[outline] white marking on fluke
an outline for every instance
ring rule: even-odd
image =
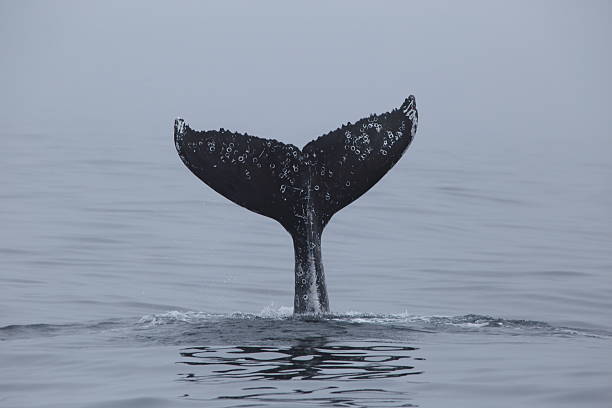
[[[177,134],[179,134],[181,135],[185,133],[185,129],[186,125],[184,120],[180,117],[177,117],[175,120],[175,127]]]

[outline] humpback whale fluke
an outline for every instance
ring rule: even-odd
[[[175,146],[182,161],[196,176],[213,189],[230,200],[250,210],[277,220],[292,236],[295,254],[295,284],[294,313],[325,313],[330,311],[321,256],[321,233],[333,215],[362,195],[387,173],[400,158],[411,142],[416,132],[418,115],[414,96],[409,96],[400,107],[389,112],[362,119],[353,124],[349,123],[310,142],[301,150],[294,145],[225,130],[213,131],[194,131],[181,119],[175,119],[174,130]]]

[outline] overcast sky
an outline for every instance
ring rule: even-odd
[[[547,143],[580,139],[584,143],[611,147],[612,2],[606,1],[479,1],[365,2],[349,1],[319,2],[257,1],[230,2],[172,1],[0,1],[0,138],[12,134],[86,133],[106,137],[170,138],[172,119],[179,114],[198,129],[222,127],[301,145],[347,121],[354,121],[367,114],[397,108],[408,94],[415,93],[420,110],[419,136],[434,144],[516,139],[518,143]]]

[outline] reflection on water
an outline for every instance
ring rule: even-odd
[[[423,373],[414,363],[424,359],[414,356],[417,348],[399,344],[362,341],[346,343],[331,342],[327,337],[309,337],[287,346],[254,346],[190,347],[180,351],[181,360],[177,362],[187,368],[179,373],[180,381],[207,386],[202,389],[194,388],[187,398],[194,399],[204,398],[208,395],[216,395],[216,400],[237,400],[285,406],[304,403],[329,406],[348,407],[403,407],[416,406],[410,402],[408,377]]]

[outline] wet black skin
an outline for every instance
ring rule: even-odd
[[[418,116],[414,97],[410,95],[398,109],[359,120],[354,124],[349,123],[309,143],[302,149],[273,140],[223,130],[213,131],[194,131],[180,119],[175,120],[174,132],[175,146],[183,162],[194,174],[217,192],[234,202],[250,210],[277,220],[290,234],[293,240],[295,255],[295,283],[294,314],[316,314],[330,312],[321,253],[321,236],[325,227],[335,213],[361,196],[386,174],[400,158],[411,142],[416,131]]]

